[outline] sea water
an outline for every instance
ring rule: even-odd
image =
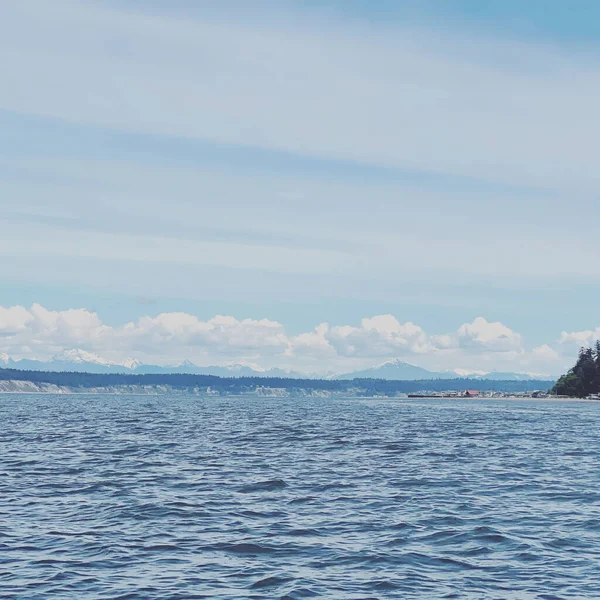
[[[248,397],[2,395],[0,399],[0,597],[19,599],[103,599],[288,598],[374,599],[378,598],[547,599],[600,599],[600,403],[464,400],[267,399]]]

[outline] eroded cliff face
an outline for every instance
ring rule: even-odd
[[[40,383],[18,380],[8,380],[4,381],[0,381],[0,393],[32,393],[55,394],[135,394],[152,395],[163,394],[171,391],[165,386],[113,386],[89,388],[78,388],[67,386],[63,386],[47,383]]]
[[[64,394],[73,393],[68,387],[47,383],[37,383],[28,381],[14,380],[9,380],[5,381],[0,381],[0,393],[41,393]]]
[[[208,387],[180,388],[163,385],[148,385],[114,386],[81,388],[69,386],[60,386],[55,384],[34,382],[18,380],[0,380],[0,393],[47,394],[94,394],[137,395],[187,395],[210,396],[219,396],[223,394]],[[264,397],[312,397],[327,398],[342,394],[323,390],[307,390],[301,389],[292,391],[281,388],[273,388],[266,386],[260,386],[250,390],[244,390],[243,394]],[[347,396],[348,392],[343,393]]]

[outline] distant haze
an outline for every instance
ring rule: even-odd
[[[216,375],[222,377],[271,377],[344,379],[367,378],[409,381],[431,379],[449,379],[466,376],[464,372],[447,371],[437,373],[407,363],[397,359],[376,365],[371,368],[344,374],[303,373],[277,368],[261,369],[258,365],[231,363],[225,365],[199,366],[190,361],[168,366],[148,365],[132,359],[120,363],[107,360],[98,355],[81,350],[70,350],[57,355],[48,361],[42,361],[26,359],[15,360],[5,355],[1,356],[0,367],[14,369],[40,371],[54,371],[98,373],[125,373],[146,374],[171,373]],[[523,381],[549,378],[533,374],[493,372],[467,375],[472,379],[479,379]]]

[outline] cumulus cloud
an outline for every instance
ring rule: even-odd
[[[544,344],[537,347],[533,348],[532,355],[537,358],[548,361],[556,361],[561,359],[560,355],[557,351],[552,348],[547,344]]]
[[[201,364],[218,364],[253,361],[262,366],[324,371],[366,366],[382,360],[399,357],[436,370],[443,368],[466,368],[472,372],[479,370],[533,368],[543,369],[544,365],[555,367],[562,357],[556,349],[545,343],[528,351],[524,349],[522,336],[500,322],[491,322],[480,316],[449,333],[430,334],[412,321],[402,322],[390,314],[368,317],[353,325],[318,324],[313,330],[292,335],[287,332],[283,324],[269,319],[239,319],[232,316],[218,315],[206,320],[184,312],[167,312],[119,325],[104,324],[97,313],[83,308],[58,311],[49,310],[38,304],[33,304],[29,309],[21,306],[0,307],[0,350],[15,358],[35,358],[45,360],[58,353],[75,348],[98,353],[106,358],[122,360],[129,357],[156,364],[171,364],[187,358]],[[574,340],[580,345],[600,336],[600,329],[593,332],[563,333],[561,344]]]
[[[239,320],[230,316],[216,316],[204,322],[192,315],[178,312],[160,314],[156,317],[142,317],[135,323],[128,323],[124,327],[111,330],[111,336],[120,340],[123,344],[142,351],[149,348],[188,347],[192,348],[197,347],[210,348],[217,353],[228,354],[247,351],[281,352],[288,348],[288,340],[283,326],[278,322],[266,319],[257,320],[249,319]]]
[[[456,339],[459,347],[461,348],[477,350],[484,350],[494,352],[510,352],[522,350],[522,339],[520,335],[499,322],[488,322],[484,317],[478,317],[471,323],[465,323],[458,330]]]
[[[336,356],[336,350],[330,343],[327,337],[330,329],[328,323],[320,323],[312,332],[302,333],[291,338],[286,354],[291,357],[312,357],[320,359],[332,358]]]
[[[28,309],[21,306],[15,306],[7,308],[0,307],[0,332],[2,348],[7,351],[15,351],[20,354],[36,353],[43,356],[58,349],[75,345],[87,345],[95,343],[110,329],[103,325],[96,313],[83,309],[73,309],[62,311],[50,311],[38,304],[34,304]]]
[[[464,323],[453,333],[429,336],[429,344],[433,349],[442,352],[456,352],[461,351],[467,354],[481,355],[489,353],[492,357],[501,353],[514,357],[524,352],[522,336],[500,322],[490,322],[482,317],[477,317],[470,323]],[[493,360],[498,360],[497,355]]]
[[[346,326],[338,326],[330,328],[327,333],[327,339],[340,356],[385,356],[426,352],[428,347],[427,336],[423,329],[411,322],[401,323],[393,316],[388,314],[362,319],[359,327]]]
[[[0,334],[5,336],[8,335],[13,335],[26,329],[27,325],[34,319],[33,315],[23,307],[19,306],[9,307],[10,308],[0,307]]]
[[[340,326],[331,326],[327,323],[323,323],[316,327],[314,331],[293,337],[290,341],[289,355],[311,355],[315,354],[321,357],[333,356],[350,358],[381,357],[423,353],[428,349],[427,336],[422,328],[410,322],[400,323],[394,316],[387,314],[362,319],[359,326],[344,325]]]
[[[46,358],[56,352],[77,346],[84,349],[111,352],[126,352],[135,351],[145,354],[177,354],[185,350],[192,352],[197,348],[209,349],[215,353],[224,355],[257,352],[261,354],[283,352],[289,344],[284,328],[280,323],[266,319],[259,320],[247,319],[239,320],[229,316],[216,316],[204,322],[193,315],[177,312],[160,314],[155,317],[142,317],[138,321],[115,327],[103,324],[96,313],[85,309],[73,309],[62,311],[52,311],[34,303],[29,309],[21,306],[6,308],[0,306],[0,346],[3,351],[20,357],[37,358]]]
[[[600,339],[600,326],[595,329],[569,333],[565,331],[562,332],[559,342],[561,345],[572,346],[576,346],[578,347],[591,345]]]

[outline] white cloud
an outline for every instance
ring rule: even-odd
[[[362,319],[359,326],[344,325],[340,326],[331,326],[327,323],[323,323],[316,327],[314,331],[298,335],[290,339],[290,347],[287,354],[291,356],[301,357],[342,358],[371,358],[425,353],[428,349],[427,336],[422,328],[410,322],[400,323],[394,316],[387,314]]]
[[[321,323],[311,332],[304,333],[294,336],[290,340],[290,344],[286,352],[287,356],[294,357],[320,359],[332,359],[336,357],[336,351],[329,341],[328,336],[330,328],[328,323]]]
[[[432,335],[430,341],[434,348],[441,350],[449,350],[457,347],[457,343],[456,336],[448,334]]]
[[[409,321],[403,323],[391,314],[363,318],[358,325],[332,325],[322,322],[311,331],[290,335],[280,322],[269,319],[242,319],[221,315],[205,320],[184,312],[163,313],[116,326],[103,323],[97,313],[81,308],[54,312],[34,303],[29,309],[21,306],[0,307],[0,352],[15,358],[35,358],[45,360],[56,354],[75,348],[96,353],[108,360],[122,361],[130,357],[151,364],[172,364],[188,359],[202,365],[252,362],[265,368],[278,367],[304,371],[346,371],[369,366],[381,360],[398,357],[434,370],[463,369],[470,372],[499,370],[522,371],[555,374],[566,368],[571,358],[556,351],[567,342],[588,343],[600,336],[600,330],[564,334],[557,349],[545,343],[527,351],[520,335],[500,322],[490,322],[481,316],[460,326],[455,333],[430,335],[421,327]]]
[[[593,330],[587,330],[569,333],[565,331],[562,332],[559,342],[561,345],[578,347],[583,346],[588,346],[600,340],[600,326]]]
[[[278,322],[266,319],[257,320],[249,319],[239,320],[230,316],[217,316],[206,321],[201,321],[195,316],[184,313],[163,313],[155,317],[142,317],[135,323],[130,323],[121,328],[111,329],[111,337],[121,340],[124,345],[140,351],[151,349],[158,351],[171,348],[180,351],[187,348],[193,353],[195,348],[211,349],[217,355],[243,354],[260,351],[261,355],[284,352],[288,346],[288,339],[282,325]]]
[[[188,359],[200,364],[223,364],[231,362],[253,362],[266,368],[275,367],[290,368],[301,371],[344,371],[369,366],[381,360],[399,357],[434,370],[461,368],[471,371],[510,370],[530,370],[554,372],[561,369],[566,359],[546,343],[526,351],[520,335],[501,323],[488,321],[482,317],[460,326],[455,333],[429,334],[421,327],[409,321],[403,323],[390,313],[362,319],[358,325],[331,325],[323,322],[310,331],[290,335],[280,322],[268,319],[243,319],[219,315],[204,321],[189,313],[174,312],[142,317],[136,321],[118,325],[104,324],[96,313],[82,308],[59,311],[49,310],[36,303],[28,309],[22,306],[0,307],[0,350],[15,358],[49,359],[52,355],[74,348],[96,353],[110,360],[121,361],[129,357],[153,364],[171,364]]]
[[[423,353],[428,349],[427,336],[422,328],[410,322],[401,323],[393,316],[388,314],[362,319],[360,327],[346,326],[336,326],[329,329],[326,334],[326,338],[340,356],[355,357],[366,357],[402,355]]]
[[[12,335],[25,330],[27,326],[34,318],[32,314],[24,308],[20,306],[16,306],[8,308],[0,307],[0,335]]]
[[[84,309],[76,309],[61,311],[50,311],[38,304],[33,304],[30,309],[18,306],[7,308],[0,307],[0,343],[6,352],[15,352],[19,355],[35,354],[44,357],[66,347],[71,347],[81,345],[92,345],[98,342],[110,329],[102,324],[97,314]]]
[[[539,346],[532,349],[532,354],[533,356],[544,361],[557,361],[561,359],[560,354],[556,350],[552,348],[547,344],[543,344]]]
[[[471,350],[483,350],[493,352],[509,352],[520,351],[522,348],[522,340],[520,335],[499,322],[488,322],[484,317],[478,317],[471,323],[465,323],[458,329],[457,336],[457,343],[460,348]]]
[[[184,313],[162,313],[155,317],[142,317],[138,321],[115,327],[103,324],[96,313],[83,309],[74,309],[62,311],[51,311],[35,303],[30,309],[19,306],[8,308],[0,307],[0,348],[12,356],[45,359],[60,351],[75,347],[123,356],[132,351],[141,355],[170,356],[178,357],[183,354],[197,355],[199,351],[210,351],[217,358],[235,355],[252,355],[258,353],[262,357],[286,351],[289,343],[282,324],[266,319],[259,320],[247,319],[240,320],[227,316],[218,316],[202,322],[195,316]]]

